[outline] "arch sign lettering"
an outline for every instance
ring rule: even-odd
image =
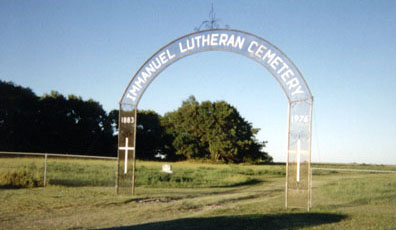
[[[311,142],[312,110],[313,98],[306,82],[300,72],[290,59],[279,49],[267,41],[255,35],[242,31],[230,29],[210,29],[196,32],[183,36],[169,43],[159,50],[143,64],[132,78],[122,96],[119,109],[119,123],[117,193],[134,193],[135,167],[136,135],[137,111],[139,102],[146,89],[151,83],[162,71],[175,62],[185,57],[199,52],[212,51],[225,51],[240,54],[249,58],[265,67],[278,82],[287,97],[289,104],[288,135],[288,146],[286,174],[286,207],[293,207],[310,208],[311,186],[310,170],[311,154]]]

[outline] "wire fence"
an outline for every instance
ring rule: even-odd
[[[55,185],[82,186],[115,186],[116,175],[117,157],[112,157],[81,155],[64,154],[44,153],[9,152],[0,152],[0,172],[19,171],[17,170],[27,171],[39,175],[43,182],[43,186],[47,186],[49,183]]]
[[[369,205],[373,203],[385,203],[394,202],[393,200],[396,195],[396,170],[363,169],[355,168],[313,167],[311,170],[311,186],[313,186],[310,199],[310,205],[316,207],[340,207],[345,208],[352,207],[363,204],[365,205]],[[377,167],[386,168],[386,166],[372,166]],[[388,168],[394,169],[395,167],[388,166]]]
[[[37,173],[42,178],[44,186],[51,185],[71,186],[75,187],[86,186],[110,186],[116,188],[117,157],[111,157],[63,154],[43,153],[5,152],[0,152],[0,177],[3,172],[13,171],[21,169]],[[394,197],[396,197],[396,166],[367,166],[357,165],[355,166],[347,165],[352,168],[343,168],[339,165],[330,164],[316,165],[310,169],[312,190],[310,198],[310,206],[318,207],[323,206],[339,205],[352,202],[379,202],[386,197],[392,196],[379,191],[395,191]],[[339,203],[331,204],[334,200],[339,201]]]
[[[21,152],[8,152],[0,151],[0,156],[3,155],[9,155],[28,156],[45,156],[65,158],[75,158],[94,159],[100,159],[113,160],[117,160],[117,157],[108,157],[100,156],[82,155],[64,154],[45,153],[39,153]]]
[[[311,170],[318,170],[331,171],[335,171],[352,172],[358,172],[375,173],[395,173],[396,175],[396,171],[390,170],[379,170],[361,169],[355,169],[337,168],[311,168]]]

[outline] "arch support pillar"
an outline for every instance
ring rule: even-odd
[[[117,179],[116,187],[118,193],[134,194],[136,157],[136,139],[137,111],[139,102],[146,89],[151,83],[162,71],[175,62],[183,58],[200,52],[213,51],[222,51],[231,52],[242,55],[258,63],[268,70],[277,81],[284,92],[289,102],[288,139],[288,144],[286,174],[286,207],[306,208],[310,209],[311,185],[311,176],[310,172],[311,154],[312,108],[313,98],[306,82],[299,70],[289,58],[279,49],[269,42],[255,35],[242,31],[230,29],[211,29],[191,33],[174,40],[157,51],[142,65],[132,78],[124,92],[120,101]]]
[[[116,188],[117,194],[135,194],[135,183],[136,161],[136,136],[137,114],[137,109],[134,105],[124,104],[120,104],[119,109],[119,121],[118,144],[118,154],[116,180]]]
[[[311,207],[311,189],[312,185],[311,174],[311,144],[312,122],[312,109],[313,101],[311,97],[310,99],[295,101],[289,103],[288,134],[288,147],[286,167],[286,208],[306,208],[309,210]]]

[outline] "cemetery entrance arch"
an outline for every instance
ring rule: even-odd
[[[233,29],[210,29],[196,32],[183,36],[169,43],[159,50],[144,63],[132,78],[122,96],[119,107],[119,126],[117,184],[117,193],[129,193],[134,194],[135,167],[136,135],[137,111],[139,102],[146,89],[151,83],[162,71],[175,62],[185,57],[199,52],[212,51],[226,51],[236,53],[247,57],[265,67],[279,83],[289,101],[288,136],[288,146],[286,170],[286,207],[293,207],[310,208],[311,184],[310,172],[311,154],[312,110],[313,98],[308,86],[301,73],[289,58],[279,49],[267,41],[253,34]]]

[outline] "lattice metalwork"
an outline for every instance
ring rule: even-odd
[[[289,131],[288,150],[286,192],[286,207],[310,208],[311,183],[310,174],[311,152],[311,126],[312,102],[311,98],[306,100],[293,102],[289,104]]]
[[[119,124],[118,147],[118,151],[117,192],[119,194],[129,194],[134,193],[135,166],[136,162],[135,151],[136,150],[135,146],[136,122],[136,117],[137,111],[134,106],[129,105],[125,104],[123,105],[121,104],[119,111]]]
[[[126,150],[120,148],[135,148],[136,112],[140,99],[149,85],[162,71],[175,62],[185,57],[196,53],[208,51],[224,51],[236,53],[252,59],[267,69],[279,83],[289,101],[289,126],[287,162],[286,199],[286,207],[310,208],[309,200],[311,184],[310,180],[311,142],[312,96],[308,86],[300,72],[291,60],[280,50],[269,42],[255,35],[242,31],[230,29],[209,29],[188,34],[177,39],[164,46],[145,62],[132,78],[123,95],[120,102],[120,125],[118,177],[118,191],[121,191],[121,187],[134,187],[134,165],[132,165],[132,172],[129,173],[129,163],[125,163]],[[128,119],[133,117],[135,123],[123,124],[124,119]],[[136,149],[131,149],[130,153],[134,154]],[[127,173],[124,171],[127,165]],[[125,144],[128,139],[128,146]]]

